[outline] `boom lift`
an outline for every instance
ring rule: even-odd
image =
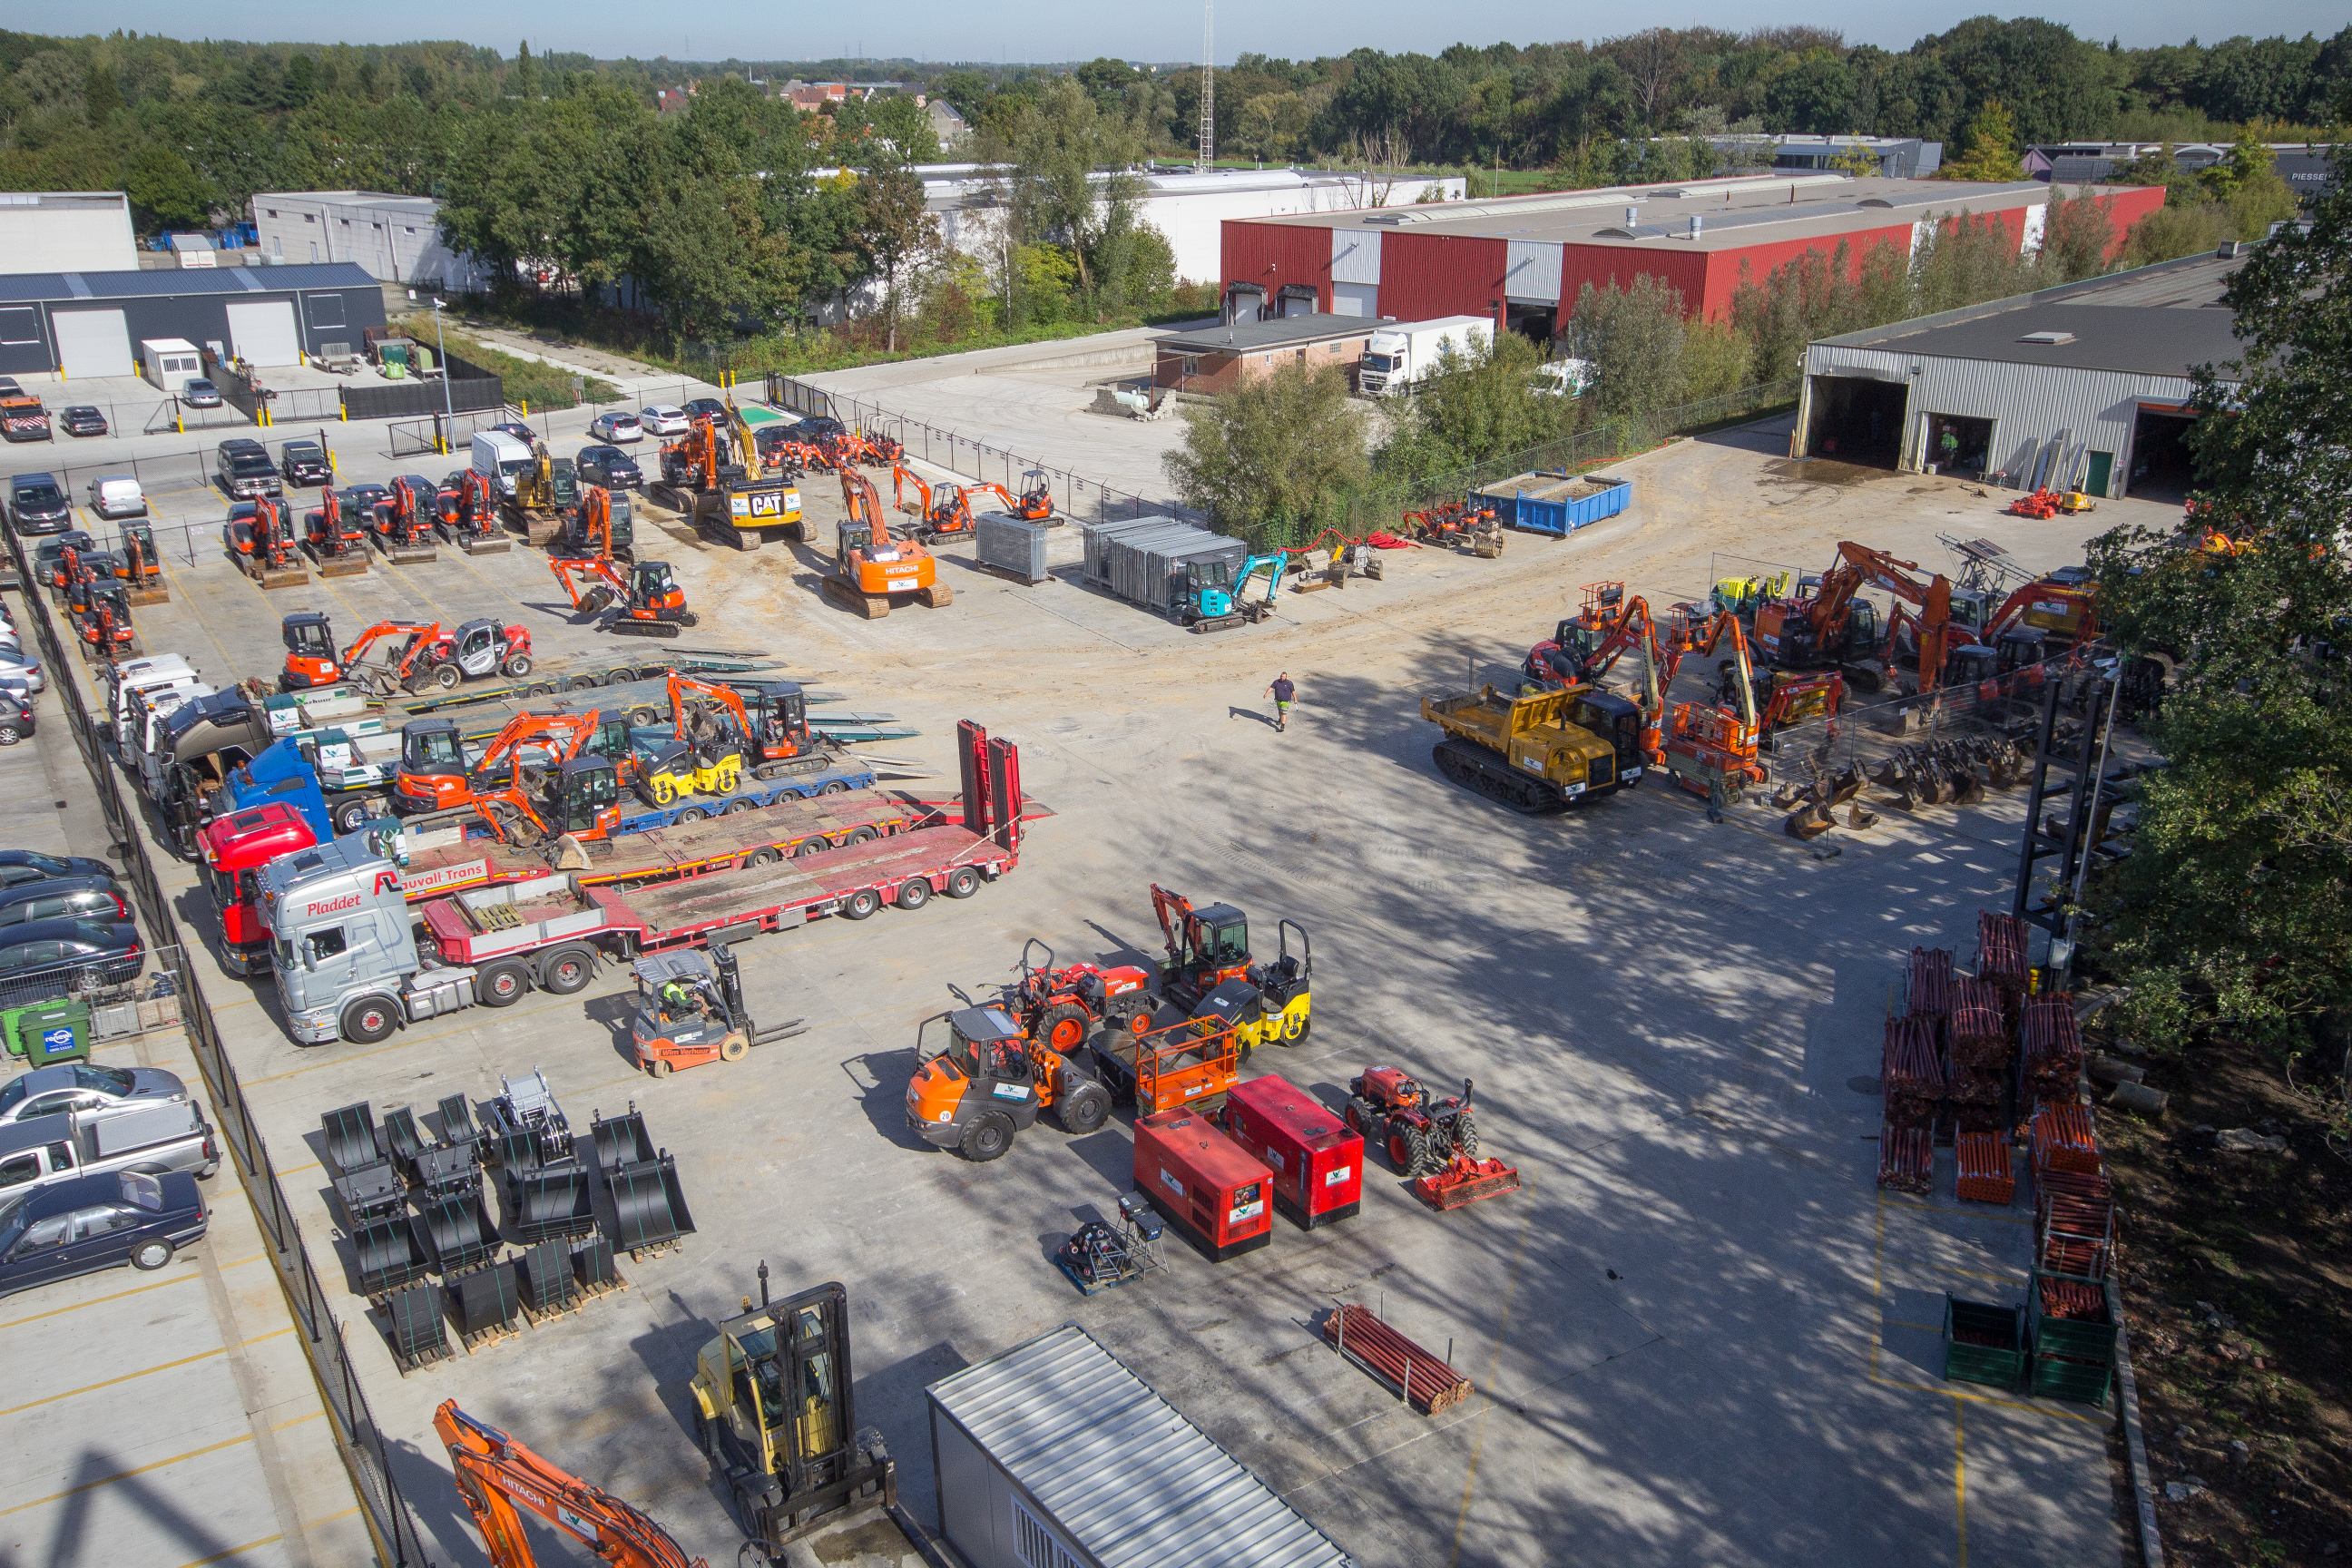
[[[887,616],[893,595],[911,596],[929,607],[945,607],[952,602],[952,588],[938,581],[936,562],[919,542],[895,538],[889,533],[875,485],[853,466],[843,466],[839,472],[846,517],[837,525],[835,555],[821,587],[825,597],[869,620]]]
[[[774,1559],[786,1544],[836,1513],[877,1499],[888,1510],[896,1507],[895,1467],[877,1433],[856,1427],[845,1289],[835,1281],[814,1287],[777,1302],[770,1301],[767,1264],[761,1263],[759,1305],[745,1298],[741,1313],[724,1321],[698,1353],[690,1386],[699,1443],[733,1500],[741,1526]]]
[[[310,573],[299,558],[293,527],[280,500],[265,495],[233,509],[226,529],[228,549],[240,569],[265,589],[298,585],[309,582]]]
[[[278,684],[289,691],[349,681],[373,696],[385,696],[394,690],[454,689],[465,679],[501,677],[519,679],[530,674],[534,663],[530,633],[522,626],[481,619],[467,622],[446,634],[439,623],[378,623],[366,628],[343,650],[335,649],[331,620],[321,612],[289,613],[281,620],[281,639],[288,652]],[[383,658],[369,662],[367,655],[380,644],[388,644]]]
[[[422,563],[436,560],[437,552],[433,542],[436,525],[437,488],[423,475],[408,474],[395,477],[390,483],[387,499],[372,512],[372,533],[376,544],[388,559],[400,563]]]
[[[551,568],[576,610],[604,617],[599,627],[609,634],[671,638],[698,623],[698,616],[687,607],[686,596],[667,562],[636,561],[625,575],[610,558],[551,558]]]
[[[368,570],[365,531],[357,513],[359,509],[330,486],[320,491],[320,506],[305,513],[305,544],[322,576],[331,577],[362,574]]]
[[[492,1568],[537,1568],[539,1561],[525,1532],[521,1508],[590,1547],[599,1562],[618,1568],[709,1568],[704,1559],[690,1556],[662,1527],[635,1507],[561,1469],[501,1431],[464,1414],[454,1399],[443,1402],[435,1411],[434,1426],[446,1449],[459,1490],[484,1540]]]

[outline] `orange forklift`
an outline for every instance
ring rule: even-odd
[[[1010,1150],[1019,1131],[1034,1125],[1042,1110],[1050,1110],[1064,1130],[1075,1136],[1097,1131],[1109,1117],[1113,1098],[1091,1062],[1083,1055],[1060,1051],[1027,1035],[1008,1013],[998,1007],[964,1007],[927,1021],[918,1037],[919,1065],[906,1092],[906,1112],[909,1127],[928,1144],[955,1151],[974,1163],[992,1161]],[[925,1037],[934,1024],[944,1024],[948,1037],[944,1048],[927,1052]]]
[[[755,1023],[744,998],[739,962],[730,944],[713,942],[707,955],[692,949],[640,955],[631,963],[638,992],[631,1025],[631,1046],[638,1065],[655,1078],[664,1078],[683,1068],[743,1059],[751,1048],[796,1037],[811,1027],[806,1017],[763,1026]]]

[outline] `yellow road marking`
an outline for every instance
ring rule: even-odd
[[[59,1501],[68,1498],[128,1479],[254,1441],[253,1434],[248,1433],[86,1481],[53,1493],[0,1510],[0,1518]]]
[[[0,1322],[0,1331],[58,1316],[77,1313],[101,1303],[137,1295],[200,1279],[200,1273],[185,1272],[173,1277],[93,1298],[80,1303],[54,1309]],[[244,1258],[216,1266],[219,1271],[261,1260],[266,1254],[255,1254]]]
[[[1956,1568],[1968,1568],[1968,1536],[1966,1520],[1966,1465],[1962,1406],[1956,1404],[1953,1408],[1955,1426],[1955,1468],[1954,1477],[1958,1536]]]
[[[283,1536],[281,1532],[235,1546],[181,1564],[178,1568],[203,1568],[206,1565],[225,1562],[282,1540]]]
[[[220,1346],[160,1364],[65,1391],[0,1410],[0,1419],[5,1417],[163,1372],[226,1355],[231,1348],[242,1349],[295,1332],[294,1327],[290,1324],[284,1328],[242,1341],[235,1347]]]

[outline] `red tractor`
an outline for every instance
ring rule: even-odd
[[[1082,1047],[1097,1023],[1110,1014],[1114,999],[1133,996],[1129,1016],[1146,1027],[1151,1012],[1153,971],[1139,965],[1102,966],[1083,962],[1056,967],[1051,948],[1034,937],[1023,949],[1020,982],[1005,990],[1002,1004],[1026,1038],[1066,1057]],[[1032,963],[1032,951],[1043,952],[1043,963]]]
[[[1351,1080],[1345,1121],[1370,1144],[1385,1151],[1391,1164],[1403,1175],[1421,1177],[1444,1168],[1457,1152],[1475,1160],[1479,1144],[1472,1102],[1472,1083],[1465,1079],[1462,1095],[1434,1101],[1423,1085],[1401,1068],[1374,1066]]]

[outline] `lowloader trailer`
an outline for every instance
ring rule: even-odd
[[[784,860],[637,887],[583,886],[571,875],[552,875],[434,900],[413,910],[404,899],[397,866],[359,837],[276,859],[257,876],[279,994],[293,1038],[303,1044],[380,1042],[403,1025],[478,1005],[507,1006],[537,986],[563,995],[583,990],[603,961],[796,927],[823,915],[865,920],[887,903],[912,911],[939,895],[962,900],[1018,865],[1024,816],[1017,749],[967,720],[958,726],[963,780],[962,820]]]

